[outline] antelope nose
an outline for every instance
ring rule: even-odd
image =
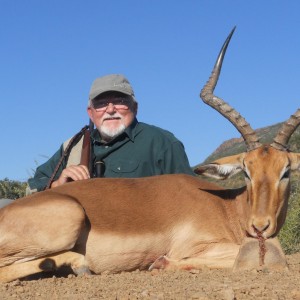
[[[263,232],[267,230],[270,225],[270,223],[269,219],[265,219],[263,220],[253,220],[252,225],[255,231],[258,232],[262,233]]]

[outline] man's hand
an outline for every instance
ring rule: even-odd
[[[89,179],[90,177],[88,169],[85,165],[72,165],[63,170],[59,178],[51,184],[51,188],[59,186],[64,184],[70,181],[71,180],[75,181],[80,180]]]

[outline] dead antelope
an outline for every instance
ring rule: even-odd
[[[111,272],[130,271],[136,269],[197,269],[206,266],[210,268],[232,268],[236,270],[256,268],[263,266],[270,268],[286,268],[286,261],[280,245],[276,237],[285,220],[290,187],[290,171],[299,168],[300,154],[290,153],[287,149],[288,140],[300,122],[300,114],[299,110],[286,121],[271,145],[261,145],[255,133],[247,122],[231,107],[212,93],[217,83],[226,49],[233,33],[232,31],[222,48],[209,80],[201,92],[201,98],[228,119],[240,132],[247,146],[247,152],[220,159],[210,164],[197,168],[196,173],[221,178],[226,178],[240,171],[245,173],[246,187],[229,190],[189,175],[167,175],[135,179],[119,179],[105,178],[74,182],[20,199],[0,210],[0,281],[6,282],[35,273],[55,269],[64,264],[70,265],[75,273],[88,272],[99,274],[105,271]]]

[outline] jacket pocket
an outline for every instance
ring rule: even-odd
[[[118,159],[120,160],[115,160],[109,164],[108,168],[113,172],[116,173],[131,173],[136,171],[139,165],[139,162],[134,160],[122,160]]]

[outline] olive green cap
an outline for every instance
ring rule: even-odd
[[[127,78],[120,74],[111,74],[95,79],[91,87],[89,95],[89,100],[92,100],[101,94],[110,91],[114,91],[123,93],[130,96],[134,97],[134,92]]]

